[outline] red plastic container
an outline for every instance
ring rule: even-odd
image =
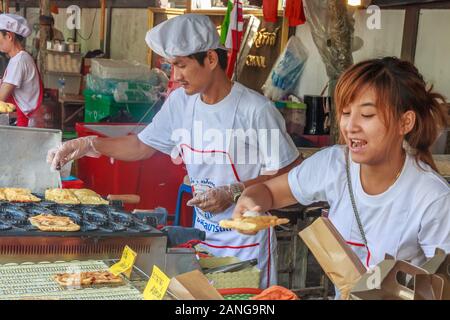
[[[75,180],[63,181],[62,182],[62,188],[73,189],[80,189],[84,188],[84,183],[82,180],[78,179]]]
[[[184,178],[187,173],[184,165],[175,165],[172,161],[170,157],[162,153],[158,152],[150,158],[142,161],[130,162],[119,161],[103,156],[99,158],[85,157],[78,160],[78,171],[77,176],[85,182],[85,187],[93,190],[103,196],[110,194],[138,194],[141,198],[141,202],[137,205],[127,205],[124,207],[128,210],[137,209],[153,209],[157,207],[165,207],[170,215],[175,213],[176,202],[178,189]],[[137,124],[122,123],[118,124],[108,123],[76,123],[76,130],[79,137],[94,135],[103,137],[120,136],[126,135]],[[183,208],[183,213],[189,213],[189,208]],[[143,129],[146,125],[140,125]]]

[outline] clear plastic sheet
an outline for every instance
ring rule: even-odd
[[[289,40],[284,50],[275,63],[267,79],[262,88],[262,90],[265,96],[272,100],[280,100],[284,97],[292,93],[295,88],[302,73],[308,56],[306,50],[298,37],[292,36]]]
[[[157,100],[161,96],[159,95],[167,89],[168,79],[164,72],[156,68],[151,70],[148,80],[144,81],[132,80],[110,79],[105,79],[89,74],[87,77],[87,88],[97,93],[113,95],[116,102],[123,103],[151,103]]]

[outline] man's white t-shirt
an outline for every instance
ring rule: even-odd
[[[38,105],[40,90],[40,82],[39,75],[37,71],[36,65],[31,55],[24,51],[20,51],[19,53],[10,59],[3,78],[2,82],[8,83],[14,85],[16,87],[12,94],[18,105],[23,113],[27,114],[33,111]]]
[[[385,258],[385,254],[389,254],[399,260],[408,260],[416,265],[420,265],[428,258],[434,256],[435,251],[438,247],[450,253],[450,186],[444,179],[423,162],[418,166],[413,156],[408,155],[401,174],[393,185],[383,193],[378,195],[369,195],[363,190],[360,179],[360,165],[350,160],[351,179],[356,204],[366,236],[371,257],[368,267],[373,267]],[[363,244],[363,241],[353,211],[347,184],[344,146],[334,146],[318,152],[309,158],[289,173],[289,186],[295,198],[302,204],[307,205],[320,201],[326,201],[330,204],[329,218],[347,242]],[[366,267],[367,256],[357,247],[350,245],[357,254]]]
[[[271,173],[292,163],[300,155],[289,135],[287,134],[283,117],[270,100],[258,93],[240,84],[235,82],[229,95],[215,105],[209,105],[202,102],[199,94],[188,96],[183,88],[179,88],[172,92],[152,121],[138,136],[142,142],[164,153],[175,156],[177,152],[176,146],[180,138],[180,131],[187,123],[192,124],[192,147],[200,149],[208,149],[209,141],[211,146],[217,142],[216,138],[223,139],[223,149],[229,149],[232,160],[242,181],[252,179],[264,173]],[[233,118],[231,101],[235,101],[235,95],[242,93],[232,128],[227,127],[231,116]],[[226,131],[231,129],[241,133],[257,133],[257,135],[235,135],[239,137],[231,140],[236,144],[227,145]],[[185,110],[191,99],[195,100],[195,112],[192,118],[186,119],[187,115]],[[257,154],[257,162],[252,156]]]

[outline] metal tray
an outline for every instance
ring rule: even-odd
[[[5,236],[64,236],[68,237],[80,235],[87,236],[141,236],[151,234],[161,234],[156,228],[155,221],[147,219],[145,222],[118,208],[106,205],[62,205],[45,201],[36,203],[20,203],[0,202],[0,235]],[[80,231],[72,232],[51,232],[41,231],[31,224],[27,218],[46,213],[70,218],[81,227]]]
[[[0,150],[2,150],[2,154],[0,158],[0,187],[15,187],[28,188],[37,193],[44,193],[47,188],[55,188],[61,186],[61,180],[59,172],[52,171],[46,162],[46,158],[48,150],[60,146],[62,139],[62,134],[60,130],[15,127],[11,126],[0,126]]]

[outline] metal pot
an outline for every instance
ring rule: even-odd
[[[53,50],[61,52],[65,52],[67,49],[67,44],[64,42],[59,41],[55,41],[53,46]]]
[[[74,53],[79,53],[80,51],[80,47],[81,49],[80,43],[76,42],[70,42],[67,44],[68,50],[69,52]]]

